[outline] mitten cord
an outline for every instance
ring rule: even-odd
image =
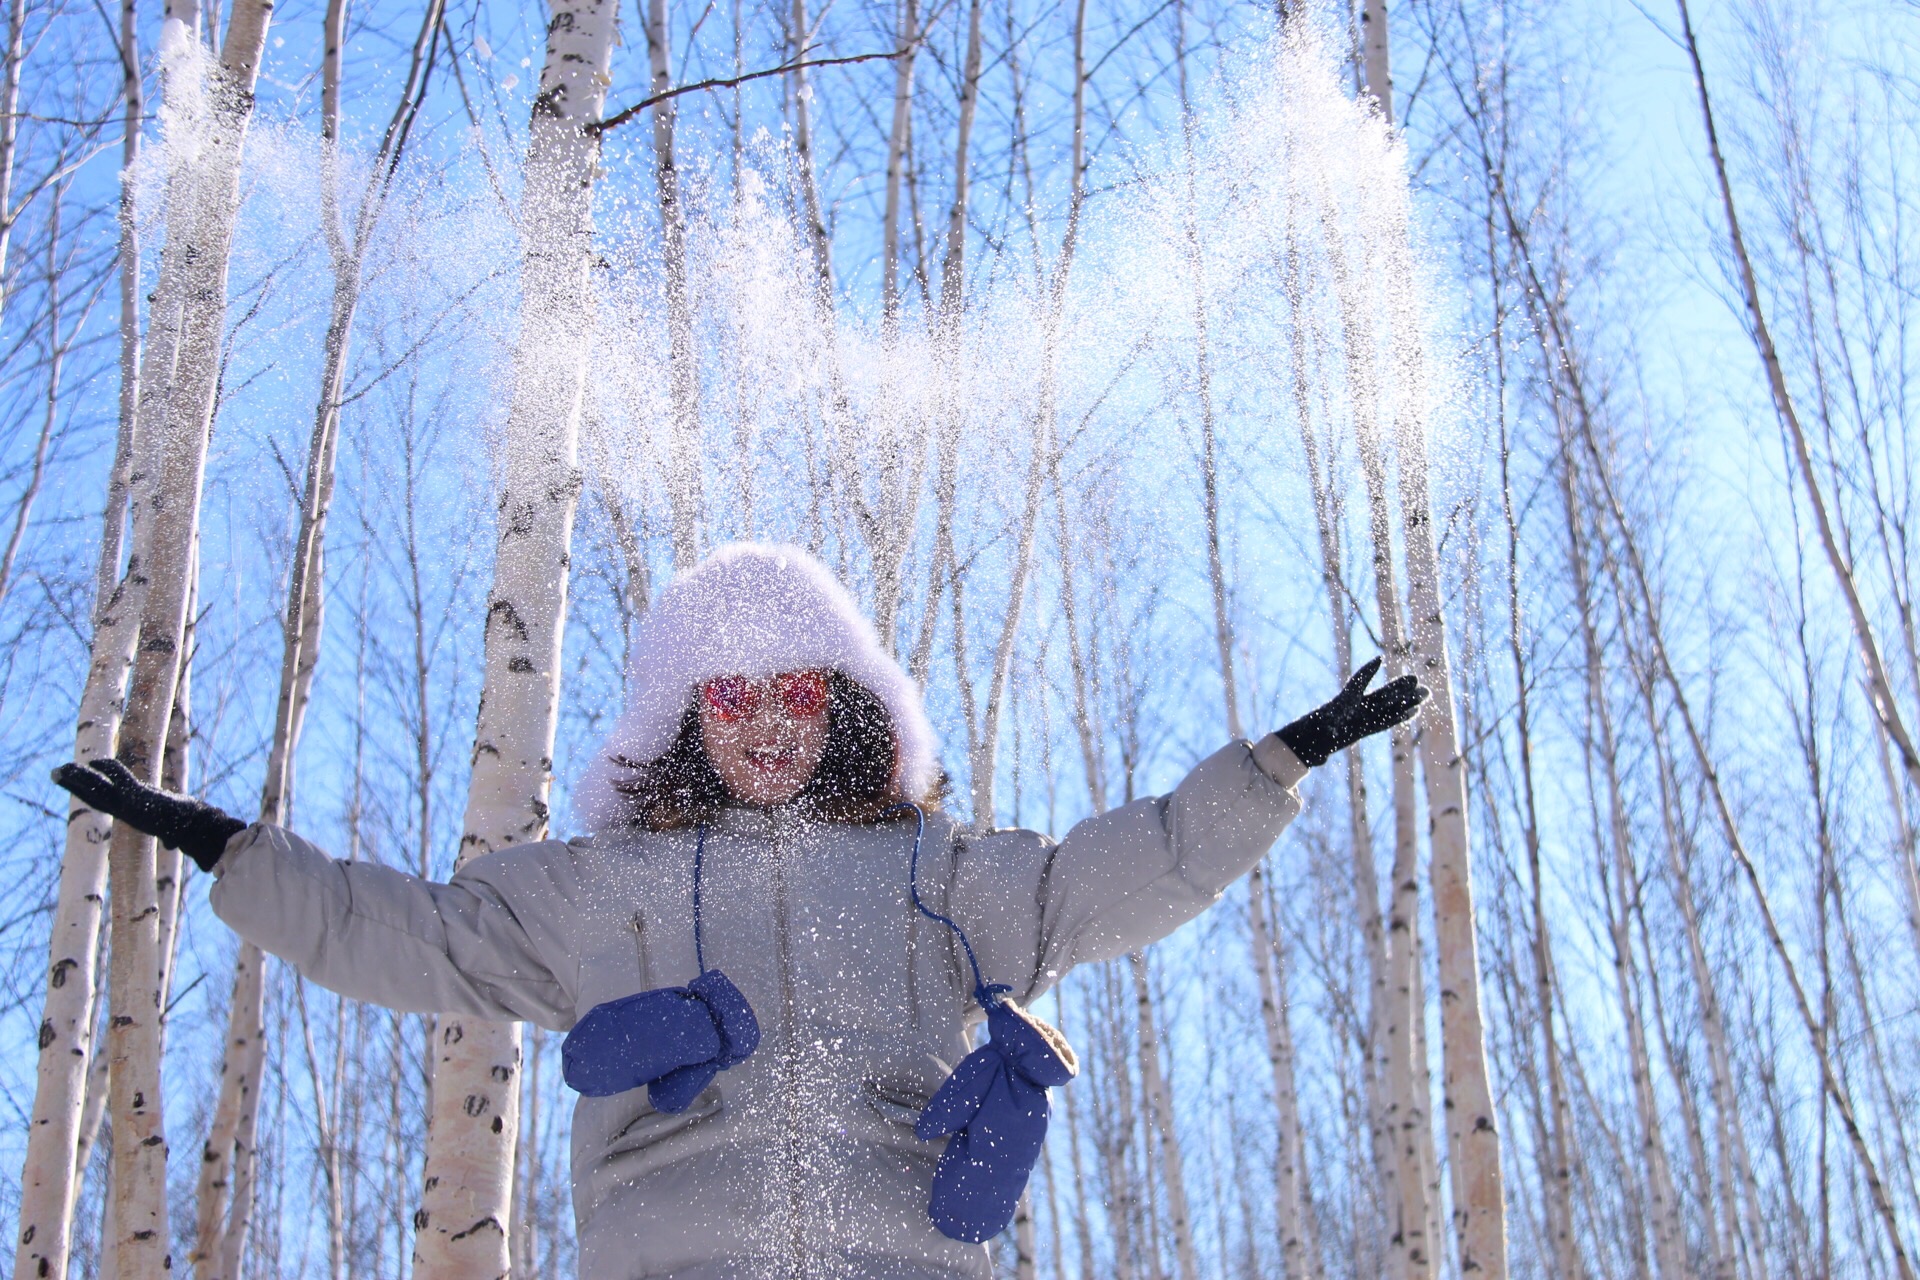
[[[925,813],[918,805],[902,803],[885,811],[881,816],[886,817],[904,810],[911,810],[916,817],[917,825],[910,865],[910,894],[913,904],[923,915],[949,928],[958,939],[965,953],[975,980],[974,997],[983,1009],[990,1010],[998,1006],[1000,996],[1013,990],[1008,984],[988,984],[985,980],[974,951],[964,929],[950,917],[932,910],[922,900],[917,887],[917,869],[925,832]]]

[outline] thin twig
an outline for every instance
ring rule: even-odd
[[[891,60],[902,56],[904,49],[825,59],[799,60],[733,77],[709,79],[669,89],[643,99],[604,120],[585,126],[584,131],[591,136],[598,136],[628,121],[649,107],[666,100],[688,93],[710,89],[731,88],[751,81],[816,67],[847,65],[877,60]]]

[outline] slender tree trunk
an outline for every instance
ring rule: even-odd
[[[345,224],[339,189],[340,92],[347,0],[331,0],[325,13],[322,76],[322,222],[334,274],[320,385],[313,417],[298,529],[290,561],[278,698],[259,810],[259,821],[285,826],[292,820],[295,760],[324,633],[325,539],[334,488],[341,400],[345,390],[353,324],[361,291],[361,260],[383,210],[386,187],[427,84],[442,11],[442,0],[428,0],[404,89],[377,153],[351,231]],[[257,946],[243,941],[237,956],[218,1097],[200,1165],[193,1264],[199,1280],[239,1280],[253,1209],[254,1138],[265,1057],[266,957]]]
[[[1394,334],[1399,498],[1407,571],[1412,665],[1432,694],[1420,711],[1417,734],[1428,805],[1430,860],[1440,995],[1443,1075],[1454,1221],[1463,1273],[1481,1272],[1489,1280],[1503,1280],[1507,1273],[1506,1207],[1498,1124],[1486,1054],[1473,891],[1464,758],[1459,749],[1454,684],[1443,613],[1425,436],[1423,335],[1412,331]],[[1420,311],[1412,294],[1417,278],[1405,213],[1393,220],[1386,275],[1394,315],[1416,322]],[[1393,195],[1404,200],[1404,180],[1395,175]]]
[[[1387,1040],[1389,959],[1373,845],[1363,758],[1356,750],[1345,755],[1355,907],[1360,921],[1369,992],[1362,1050],[1362,1084],[1373,1165],[1387,1204],[1400,1199],[1398,1167],[1391,1138],[1384,1067]],[[1295,322],[1289,325],[1289,361],[1292,393],[1308,470],[1333,640],[1336,672],[1353,671],[1350,609],[1340,542],[1342,515],[1332,471],[1332,459],[1321,460],[1319,437],[1313,422],[1313,374],[1308,343],[1308,296],[1299,237],[1305,231],[1290,208],[1289,239],[1281,269]]]
[[[485,677],[459,862],[546,835],[571,534],[579,487],[578,430],[586,371],[577,333],[590,311],[587,272],[592,233],[591,202],[600,147],[591,126],[602,110],[618,13],[612,0],[580,0],[555,6],[530,132],[521,221],[525,245],[522,316],[503,454],[516,464],[501,480],[495,565],[485,629]],[[416,1221],[415,1275],[421,1280],[465,1280],[506,1275],[521,1058],[518,1026],[444,1014],[437,1025],[425,1188]]]
[[[675,566],[685,570],[700,560],[702,487],[697,374],[691,291],[687,260],[687,225],[675,154],[676,98],[666,97],[650,108],[655,182],[661,218],[669,345],[670,424],[667,487],[672,515],[672,541]],[[653,94],[663,94],[672,87],[670,28],[667,0],[646,0],[645,23]]]
[[[13,188],[20,131],[19,99],[26,53],[25,31],[27,15],[27,0],[9,0],[7,42],[4,65],[0,67],[0,316],[12,296],[12,276],[8,269],[12,232],[19,213],[14,204]]]
[[[978,99],[982,52],[982,0],[970,0],[968,38],[959,99],[955,147],[954,195],[949,208],[941,272],[939,310],[935,318],[939,375],[945,388],[946,402],[939,406],[934,480],[935,537],[922,616],[909,662],[909,673],[923,686],[929,675],[935,626],[953,550],[953,529],[958,479],[958,448],[963,425],[961,409],[963,378],[960,355],[960,327],[965,301],[965,247],[971,171],[971,136]]]
[[[1610,852],[1613,892],[1608,901],[1608,923],[1617,996],[1620,1000],[1646,1181],[1647,1211],[1652,1220],[1656,1273],[1664,1280],[1687,1276],[1684,1225],[1665,1146],[1636,977],[1631,935],[1631,903],[1640,879],[1633,855],[1627,805],[1622,789],[1611,707],[1604,684],[1604,657],[1595,623],[1597,605],[1592,596],[1580,507],[1573,488],[1571,470],[1562,465],[1562,494],[1569,530],[1569,559],[1575,591],[1575,613],[1580,620],[1589,718],[1600,734],[1595,754],[1604,774],[1607,812],[1605,849]]]
[[[1171,1084],[1161,1063],[1161,1048],[1155,1013],[1148,962],[1144,954],[1136,951],[1129,956],[1136,1003],[1142,1085],[1150,1111],[1151,1121],[1160,1138],[1161,1172],[1167,1191],[1169,1225],[1172,1231],[1180,1280],[1199,1280],[1200,1273],[1194,1241],[1183,1159]]]
[[[118,263],[120,351],[118,365],[120,374],[118,427],[102,527],[102,544],[96,575],[95,602],[107,601],[119,577],[126,520],[126,495],[133,450],[139,392],[140,334],[140,250],[132,173],[138,161],[144,105],[136,0],[120,0],[120,51],[123,79],[123,134],[118,212],[119,240]]]
[[[153,425],[162,472],[134,510],[147,585],[141,609],[139,635],[117,753],[145,782],[156,782],[182,655],[201,487],[224,326],[227,264],[239,199],[239,162],[272,9],[265,0],[242,0],[233,9],[214,85],[209,136],[168,241],[180,234],[190,242],[178,256],[189,270],[179,296],[195,303],[183,308],[173,372],[162,415]],[[160,1107],[159,915],[154,841],[129,828],[115,829],[109,851],[109,888],[113,927],[110,987],[110,1106],[113,1117],[112,1238],[108,1243],[109,1270],[114,1276],[151,1276],[170,1267],[166,1198],[166,1147]]]
[[[1075,255],[1084,197],[1084,94],[1076,87],[1073,129],[1074,163],[1066,227],[1045,303],[1040,402],[1031,425],[1029,457],[1022,489],[1022,508],[1017,529],[1006,606],[987,684],[985,707],[980,711],[977,731],[970,734],[969,764],[974,828],[983,831],[992,827],[999,726],[1014,646],[1022,615],[1041,505],[1057,446],[1058,367],[1067,285]],[[1083,59],[1084,7],[1076,27],[1076,69]],[[949,549],[947,564],[958,580],[956,566]],[[955,627],[963,623],[956,607]]]
[[[794,148],[808,241],[813,254],[816,294],[831,309],[833,289],[830,243],[820,204],[815,173],[810,96],[804,64],[810,51],[813,29],[809,26],[806,0],[793,0],[790,12],[790,62],[794,67],[790,80],[790,99],[794,115]]]
[[[917,0],[898,0],[896,18],[897,54],[894,59],[894,79],[893,106],[887,153],[882,228],[882,294],[884,323],[890,327],[897,325],[900,302],[898,283],[903,182],[907,161],[912,115],[914,69],[919,40]]]
[[[1318,1278],[1321,1269],[1307,1206],[1305,1144],[1294,1070],[1294,1047],[1288,1019],[1284,968],[1280,965],[1281,947],[1270,924],[1264,876],[1248,879],[1249,911],[1254,957],[1277,1115],[1275,1170],[1276,1214],[1284,1271],[1289,1280]]]
[[[74,1200],[104,1104],[105,1062],[95,1038],[98,947],[105,891],[110,820],[76,801],[71,801],[51,938],[46,998],[38,1036],[39,1054],[35,1094],[23,1164],[15,1279],[66,1276]],[[97,568],[94,630],[75,736],[74,759],[83,763],[113,753],[143,582],[118,587],[128,475],[135,446],[140,272],[131,169],[138,155],[142,100],[134,0],[123,0],[121,19],[125,135],[120,200],[120,414]],[[89,1060],[99,1064],[97,1085],[89,1089]]]

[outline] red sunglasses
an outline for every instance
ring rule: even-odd
[[[826,672],[816,670],[784,673],[765,681],[755,681],[743,676],[723,676],[705,682],[701,687],[705,702],[716,718],[724,722],[735,722],[752,718],[758,714],[768,693],[775,697],[788,715],[798,718],[810,718],[824,712],[828,697],[828,681]]]

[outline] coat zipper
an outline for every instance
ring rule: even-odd
[[[634,932],[639,989],[647,988],[650,968],[645,930],[644,914],[637,910],[631,915],[630,924]]]
[[[789,1224],[789,1275],[798,1280],[803,1271],[805,1248],[801,1200],[801,1156],[798,1130],[801,1119],[796,987],[794,979],[789,892],[785,851],[778,817],[768,815],[775,882],[776,941],[781,982],[783,1035],[780,1058],[780,1091],[785,1107],[783,1177]]]

